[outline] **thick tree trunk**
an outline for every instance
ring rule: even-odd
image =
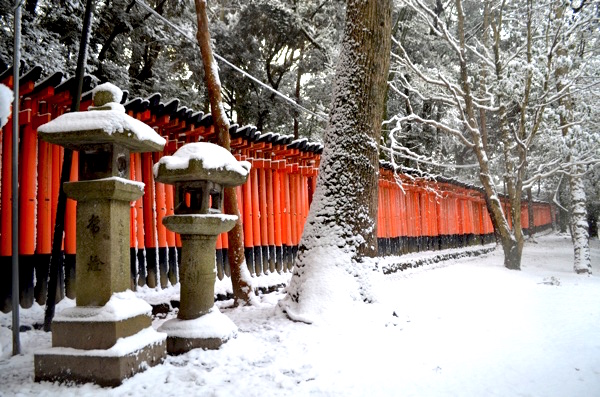
[[[574,269],[577,274],[592,274],[589,244],[589,238],[586,203],[586,195],[582,177],[578,176],[578,171],[582,172],[574,166],[573,174],[570,178],[571,204],[571,225],[574,248]]]
[[[372,297],[363,277],[372,270],[361,263],[364,257],[374,257],[377,253],[376,227],[378,196],[378,153],[385,92],[390,58],[391,0],[348,0],[344,37],[335,77],[332,107],[328,128],[324,138],[325,148],[322,156],[316,191],[299,249],[299,254],[286,298],[281,305],[291,319],[311,322],[341,304],[357,301],[370,301]]]
[[[223,107],[221,93],[221,84],[219,79],[217,66],[212,53],[206,8],[206,0],[195,0],[198,28],[197,38],[201,51],[205,74],[205,77],[215,129],[217,133],[218,144],[230,150],[229,121]],[[232,286],[236,305],[242,303],[249,304],[252,299],[252,292],[250,276],[245,262],[242,224],[237,201],[236,190],[232,188],[226,188],[224,199],[224,210],[225,214],[238,215],[238,220],[235,226],[228,234],[228,241],[229,245],[228,256],[231,272]]]
[[[494,226],[496,236],[500,241],[504,254],[504,266],[509,269],[514,270],[521,270],[521,256],[523,248],[523,238],[520,243],[515,237],[509,226],[508,222],[489,172],[489,166],[485,160],[488,157],[480,155],[478,150],[478,158],[481,170],[480,179],[484,188],[487,197],[486,202],[487,207]]]

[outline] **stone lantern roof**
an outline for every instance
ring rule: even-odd
[[[246,182],[251,165],[246,161],[237,161],[233,155],[223,147],[207,142],[197,142],[184,145],[171,156],[162,157],[154,167],[154,174],[157,181],[169,184],[181,183],[205,180],[225,186],[239,186]]]
[[[87,112],[76,112],[64,114],[38,128],[38,134],[45,141],[63,146],[73,150],[80,150],[88,146],[107,143],[117,144],[133,152],[161,151],[166,143],[165,139],[144,123],[126,114],[125,109],[119,102],[122,96],[122,90],[110,83],[105,83],[94,88],[93,106],[89,108]]]

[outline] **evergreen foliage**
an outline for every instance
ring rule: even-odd
[[[324,2],[289,0],[253,0],[247,1],[219,0],[209,2],[209,17],[213,33],[215,52],[268,85],[314,111],[326,115],[330,100],[333,57],[340,37],[343,18],[343,1]],[[167,26],[133,0],[98,0],[96,4],[87,70],[99,83],[109,81],[130,92],[130,97],[146,97],[155,92],[161,93],[163,100],[178,98],[182,104],[197,110],[208,111],[200,53],[195,38],[196,30],[193,3],[181,0],[147,0],[146,4],[187,33],[188,38]],[[47,75],[60,70],[71,76],[74,72],[84,7],[83,0],[28,0],[24,14],[22,58],[25,70],[40,64]],[[295,122],[300,135],[320,140],[325,123],[292,107],[269,91],[230,68],[221,64],[220,71],[226,106],[233,121],[239,124],[253,124],[265,131],[292,133]],[[0,4],[0,73],[12,64],[12,7],[8,1]]]

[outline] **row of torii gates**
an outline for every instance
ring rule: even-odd
[[[244,240],[246,259],[250,272],[255,276],[272,272],[289,272],[292,268],[315,187],[322,145],[284,135],[258,132],[256,128],[232,126],[230,130],[232,152],[238,159],[252,162],[251,174],[246,184],[238,188],[238,200],[244,227]],[[63,148],[37,139],[37,127],[70,110],[73,78],[64,80],[61,72],[41,80],[42,68],[35,67],[20,77],[19,223],[20,303],[25,309],[35,302],[45,304],[48,274],[62,163]],[[436,250],[490,242],[494,240],[494,232],[481,190],[452,180],[439,179],[434,181],[399,173],[391,163],[382,162],[380,167],[378,230],[380,255],[396,255],[423,250]],[[145,183],[144,197],[131,203],[131,286],[165,287],[178,281],[177,251],[181,246],[179,236],[163,227],[162,219],[173,213],[174,192],[172,186],[154,182],[152,166],[162,155],[170,155],[183,144],[201,140],[214,142],[216,138],[211,115],[197,112],[180,105],[177,99],[162,103],[160,93],[146,98],[122,99],[127,113],[152,127],[167,140],[165,152],[157,154],[131,154],[131,179]],[[11,140],[12,126],[9,121],[0,134],[0,310],[11,311],[12,189],[12,145]],[[62,277],[66,295],[73,299],[75,292],[75,236],[76,202],[68,199],[63,246],[65,259]],[[523,228],[537,230],[551,226],[556,215],[550,203],[534,202],[534,225],[529,225],[527,204],[522,207]],[[217,241],[217,274],[220,279],[229,275],[227,255],[228,237],[223,233]],[[86,75],[80,110],[85,111],[91,104],[92,79]],[[13,87],[12,68],[0,75],[0,83]],[[71,180],[78,180],[77,153],[74,153]]]

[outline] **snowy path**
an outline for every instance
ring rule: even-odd
[[[50,346],[50,336],[40,331],[21,333],[25,355],[10,358],[10,315],[0,315],[0,396],[142,395],[181,396],[541,396],[600,396],[600,243],[592,241],[593,276],[578,276],[572,272],[572,250],[569,237],[551,235],[539,238],[540,244],[526,246],[522,272],[504,270],[500,251],[484,257],[442,263],[435,269],[418,269],[385,277],[384,285],[388,288],[390,306],[356,307],[343,324],[308,325],[289,321],[275,306],[281,294],[266,294],[257,308],[222,309],[239,327],[239,336],[216,351],[194,351],[178,357],[169,357],[166,363],[136,376],[115,389],[101,389],[93,385],[69,386],[33,382],[33,351]],[[26,318],[32,319],[43,314],[40,307],[23,313]],[[543,284],[550,276],[560,281],[560,285]],[[391,316],[392,308],[398,317]]]
[[[414,358],[413,364],[421,367],[420,374],[425,376],[426,383],[416,385],[415,395],[523,396],[585,396],[600,395],[600,338],[597,333],[600,322],[600,280],[598,276],[580,277],[571,272],[572,251],[565,250],[560,237],[545,237],[543,244],[526,246],[523,270],[519,272],[504,270],[499,252],[483,260],[463,261],[459,264],[399,280],[397,302],[416,302],[410,305],[400,305],[399,316],[409,322],[404,327],[402,342],[405,354]],[[550,276],[560,280],[560,287],[541,283]],[[600,261],[596,248],[593,272],[598,273]],[[437,376],[426,375],[427,368],[436,369]]]

